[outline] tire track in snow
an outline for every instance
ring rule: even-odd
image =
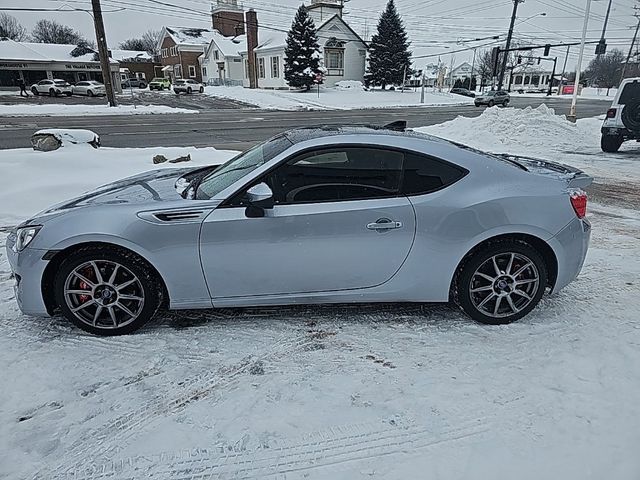
[[[290,340],[279,341],[261,355],[249,357],[237,364],[219,369],[215,371],[205,370],[201,373],[176,383],[168,384],[166,390],[169,396],[158,396],[133,411],[121,415],[96,428],[92,428],[79,438],[66,450],[66,462],[53,470],[53,474],[79,468],[98,452],[107,459],[126,447],[125,440],[150,424],[158,418],[174,415],[194,403],[209,397],[212,393],[222,393],[231,389],[236,381],[243,375],[249,373],[250,368],[256,361],[269,362],[292,354],[302,349],[314,340],[305,336]],[[52,475],[41,472],[34,478],[46,478]]]
[[[112,478],[122,480],[132,480],[142,478],[156,478],[166,480],[198,480],[222,478],[270,478],[294,472],[304,471],[405,452],[410,449],[414,451],[483,434],[489,430],[489,426],[482,417],[464,421],[454,426],[446,426],[439,434],[424,426],[385,423],[337,426],[307,436],[294,442],[287,442],[279,446],[239,452],[231,451],[225,452],[223,447],[217,452],[206,449],[177,453],[130,458],[106,465],[94,465],[83,471],[68,472],[62,476],[51,477],[60,480],[66,479],[82,480]]]

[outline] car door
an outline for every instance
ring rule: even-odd
[[[43,80],[39,82],[38,81],[37,88],[38,92],[41,93],[48,93],[49,91],[50,85],[54,82],[47,80]]]
[[[401,152],[361,146],[347,146],[315,150],[297,155],[257,181],[253,182],[206,218],[201,231],[201,260],[212,298],[249,297],[289,294],[298,294],[368,288],[385,283],[398,271],[410,251],[415,236],[415,216],[410,201],[399,193],[403,156]],[[245,212],[247,204],[243,201],[245,189],[262,181],[272,189],[275,205],[261,218],[247,218]]]

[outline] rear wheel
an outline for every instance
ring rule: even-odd
[[[87,94],[89,97],[93,97],[94,95],[93,91],[92,90],[88,90],[87,93]]]
[[[491,99],[488,103],[488,107],[493,107],[495,104],[496,103],[492,100]]]
[[[470,317],[482,323],[495,325],[511,323],[525,316],[538,304],[544,293],[548,278],[548,272],[544,259],[538,251],[525,242],[513,240],[505,240],[489,244],[478,251],[460,268],[454,288],[454,300]]]
[[[154,316],[162,302],[162,288],[152,270],[143,260],[133,254],[101,248],[86,248],[76,252],[62,262],[56,275],[54,287],[56,301],[66,318],[79,328],[96,335],[110,336],[130,333],[140,328]]]
[[[507,107],[509,103],[509,100],[505,100],[503,103],[503,107]]]
[[[200,87],[199,92],[199,93],[203,94],[201,93],[204,93],[204,87]]]
[[[618,151],[623,142],[623,138],[618,135],[601,135],[601,148],[603,152],[610,153],[614,153]]]

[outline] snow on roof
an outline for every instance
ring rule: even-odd
[[[95,52],[92,51],[75,57],[71,54],[78,46],[71,44],[50,44],[40,43],[18,42],[5,38],[0,38],[0,59],[5,60],[47,61],[59,61],[66,62],[70,61],[87,62],[92,62],[96,61],[94,58]]]
[[[215,36],[220,34],[216,31],[202,28],[184,27],[164,27],[167,33],[177,45],[187,45],[204,46],[208,45]]]
[[[148,52],[144,51],[127,50],[115,49],[111,49],[111,58],[118,61],[123,61],[131,59],[146,60],[152,60],[152,56]]]
[[[215,43],[223,56],[240,56],[239,52],[244,49],[246,49],[247,42],[246,35],[241,35],[234,37],[225,37],[217,31],[215,29],[212,33],[212,39]]]
[[[258,45],[255,50],[258,51],[275,48],[284,48],[286,44],[287,33],[278,31],[268,30],[259,31],[259,40]]]

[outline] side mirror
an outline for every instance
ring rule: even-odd
[[[245,199],[250,204],[246,207],[245,214],[247,218],[260,218],[265,216],[265,209],[273,208],[274,204],[273,193],[269,186],[265,183],[261,183],[252,187],[246,192]]]
[[[250,188],[246,193],[246,198],[249,203],[256,204],[263,202],[267,200],[272,199],[273,193],[269,186],[265,183],[260,183]]]

